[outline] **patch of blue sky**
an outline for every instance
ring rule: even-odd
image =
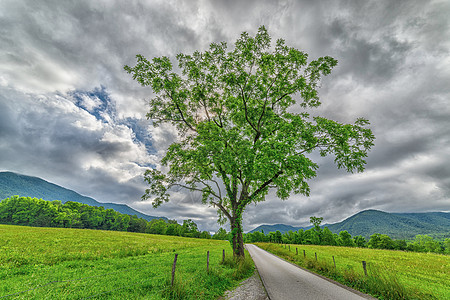
[[[116,108],[115,104],[112,100],[107,92],[105,87],[101,86],[100,88],[96,88],[91,91],[82,91],[78,90],[70,93],[73,98],[75,105],[84,110],[88,112],[99,120],[106,123],[114,122],[116,119]]]
[[[136,142],[144,144],[148,153],[151,154],[156,154],[157,152],[153,146],[152,137],[148,129],[150,125],[150,121],[143,119],[130,118],[126,118],[121,122],[128,127],[133,131],[134,135],[134,142]]]
[[[133,162],[135,163],[140,167],[152,169],[156,169],[156,165],[151,163],[145,163]]]
[[[146,149],[149,154],[156,154],[157,152],[152,143],[152,137],[148,129],[151,123],[151,122],[145,119],[129,118],[118,120],[115,102],[112,100],[105,87],[102,86],[91,91],[82,91],[78,90],[70,93],[75,105],[80,108],[88,112],[96,118],[96,119],[105,123],[113,123],[126,126],[132,130],[133,134],[133,142],[137,144],[141,143],[145,145]]]

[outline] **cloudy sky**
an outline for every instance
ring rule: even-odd
[[[445,0],[311,1],[138,1],[44,0],[40,1],[0,0],[0,171],[11,171],[39,177],[104,202],[124,203],[147,214],[164,216],[181,220],[190,218],[196,221],[202,230],[217,230],[215,209],[199,204],[197,195],[181,194],[154,211],[150,203],[139,201],[146,187],[142,176],[146,169],[157,166],[166,148],[177,136],[171,127],[153,128],[145,116],[152,91],[139,85],[123,69],[124,64],[134,66],[136,53],[149,58],[164,55],[174,59],[175,54],[206,50],[210,43],[224,41],[231,47],[244,30],[254,35],[260,25],[265,25],[273,39],[284,38],[287,44],[307,52],[311,59],[326,55],[336,58],[340,63],[321,84],[320,95],[323,105],[312,114],[325,116],[340,122],[354,122],[358,116],[369,118],[376,140],[364,173],[350,174],[335,168],[332,157],[319,160],[318,177],[310,181],[311,197],[294,196],[283,202],[270,193],[266,202],[249,206],[244,217],[244,230],[250,230],[258,225],[280,223],[295,225],[307,225],[311,215],[324,217],[325,224],[340,221],[361,210],[376,209],[393,212],[450,211],[450,13],[450,2]]]

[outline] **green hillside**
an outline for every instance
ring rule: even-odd
[[[151,216],[144,214],[124,204],[106,203],[101,203],[92,198],[80,195],[74,191],[70,190],[44,180],[40,178],[17,174],[12,172],[0,172],[0,200],[16,195],[24,197],[38,198],[50,201],[59,200],[63,203],[70,201],[77,202],[93,206],[102,206],[106,209],[113,209],[124,214],[135,215],[138,217],[149,221],[156,218],[168,219],[167,218]]]
[[[372,234],[377,233],[386,234],[394,239],[412,239],[417,235],[429,235],[435,238],[450,238],[450,213],[440,212],[414,213],[391,213],[375,210],[367,210],[358,213],[338,223],[323,225],[330,229],[334,233],[338,233],[345,230],[353,236],[361,235],[368,239]],[[277,231],[284,233],[290,230],[295,231],[302,229],[308,229],[312,227],[297,227],[281,224],[274,225],[262,225],[248,232],[250,233],[263,230],[265,234]]]
[[[270,232],[274,232],[279,231],[283,233],[290,231],[297,231],[301,229],[305,230],[310,228],[313,226],[305,227],[295,227],[290,225],[280,224],[276,224],[272,225],[261,225],[254,229],[248,232],[248,233],[259,232],[263,232],[266,234]]]
[[[438,238],[445,238],[450,237],[450,213],[437,212],[421,213],[390,213],[374,210],[367,210],[356,214],[341,222],[335,224],[331,224],[327,226],[332,232],[337,233],[344,230],[348,231],[352,236],[359,235],[363,236],[367,238],[374,233],[386,234],[394,239],[410,239],[419,234],[426,234]]]

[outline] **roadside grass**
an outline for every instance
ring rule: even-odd
[[[248,252],[246,251],[245,261],[235,261],[232,254],[226,255],[223,265],[220,260],[220,264],[226,271],[228,269],[227,276],[223,276],[223,272],[221,268],[214,267],[210,268],[209,272],[195,272],[193,264],[190,264],[191,268],[184,269],[185,275],[177,277],[172,288],[168,283],[162,295],[169,299],[215,299],[231,287],[235,287],[237,283],[243,279],[250,277],[253,273],[254,269],[254,264]],[[200,290],[198,287],[199,283],[205,286],[205,289]],[[215,296],[211,298],[207,293]],[[195,274],[194,276],[190,276],[189,274]]]
[[[135,233],[78,229],[45,228],[0,225],[0,299],[215,299],[228,290],[238,285],[239,281],[252,275],[254,266],[248,254],[244,268],[227,261],[232,260],[232,250],[228,241],[206,240]],[[178,253],[174,287],[171,286],[171,272],[175,253]],[[210,250],[210,270],[206,272],[206,252]],[[226,262],[222,265],[222,249],[227,253]]]
[[[278,244],[262,243],[255,243],[257,246],[296,264],[337,281],[343,284],[374,296],[380,299],[450,299],[450,256],[438,254],[359,248],[309,245],[290,245],[286,246]],[[365,276],[361,262],[366,260],[368,276]],[[336,268],[334,268],[333,255],[336,263]],[[303,255],[304,249],[306,253],[306,259]],[[317,252],[318,260],[314,259]],[[295,253],[298,248],[298,255]]]

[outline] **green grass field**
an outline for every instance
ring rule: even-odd
[[[304,245],[290,245],[290,251],[279,244],[254,243],[262,248],[304,267],[310,268],[324,275],[329,275],[334,279],[346,284],[352,284],[364,292],[370,292],[378,297],[386,299],[396,298],[371,291],[365,284],[372,284],[374,289],[382,289],[381,278],[372,283],[361,282],[365,277],[361,261],[366,261],[369,275],[374,275],[378,277],[385,277],[386,281],[395,281],[394,289],[405,289],[405,294],[417,295],[418,299],[450,299],[450,256],[430,253],[420,253],[362,248]],[[334,256],[336,264],[336,271],[334,267],[332,256]],[[306,250],[306,261],[303,257],[303,250]],[[315,263],[315,252],[318,257],[318,264]],[[295,254],[298,247],[298,255]]]
[[[232,267],[231,258],[227,259],[228,263],[222,265],[222,249],[226,250],[227,254],[231,255],[231,248],[228,241],[207,240],[134,233],[93,230],[25,227],[19,226],[0,225],[0,299],[182,299],[215,299],[229,289],[237,285],[241,279],[249,276],[254,272],[251,260],[246,260],[245,266],[237,269]],[[171,271],[175,253],[178,253],[174,288],[170,286]],[[210,250],[210,273],[206,272],[206,252]]]

